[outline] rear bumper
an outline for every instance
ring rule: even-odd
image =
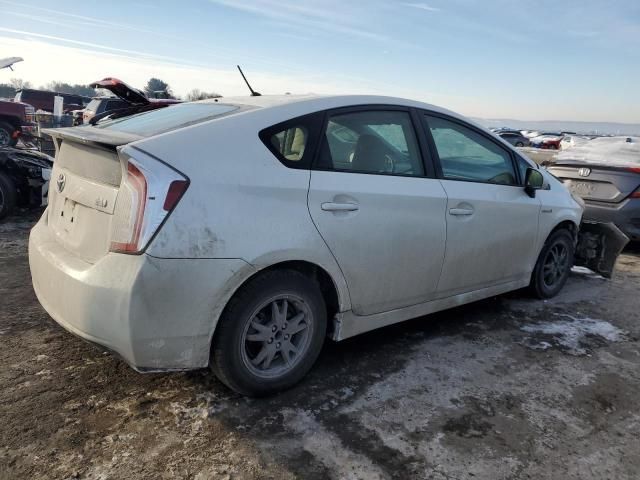
[[[585,209],[583,217],[586,220],[591,220],[599,222],[612,222],[626,235],[633,241],[640,241],[640,199],[635,199],[631,198],[619,203],[610,205],[585,201]]]
[[[145,255],[107,254],[94,264],[87,263],[64,249],[53,237],[46,224],[47,212],[33,229],[29,241],[29,259],[35,293],[41,304],[54,320],[67,330],[85,339],[113,350],[135,369],[142,371],[184,370],[208,366],[210,342],[221,303],[238,273],[246,270],[248,264],[238,259],[203,260],[183,259],[161,259]]]

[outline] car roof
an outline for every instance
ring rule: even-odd
[[[304,95],[271,95],[249,96],[225,97],[203,100],[197,103],[216,103],[238,105],[243,105],[260,108],[279,108],[296,105],[306,110],[310,113],[335,108],[363,105],[393,105],[420,108],[442,113],[465,120],[467,122],[474,123],[467,118],[449,110],[430,104],[398,97],[371,95],[327,95],[308,94]]]

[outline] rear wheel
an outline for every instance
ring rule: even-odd
[[[16,205],[17,193],[14,183],[7,175],[0,171],[0,220],[7,216],[12,212]]]
[[[326,332],[326,308],[318,283],[297,271],[284,270],[265,273],[251,280],[233,297],[219,321],[212,348],[211,359],[211,368],[219,379],[232,389],[244,395],[259,396],[270,394],[293,386],[309,371],[320,353]]]
[[[514,145],[517,147],[524,147],[524,143],[522,142],[518,142]]]
[[[573,264],[574,256],[574,240],[572,234],[566,229],[561,229],[552,233],[545,243],[540,254],[533,272],[530,285],[531,291],[539,298],[544,299],[553,297],[558,294],[566,282]]]

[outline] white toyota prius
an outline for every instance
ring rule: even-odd
[[[36,297],[55,321],[75,334],[113,350],[138,371],[168,371],[210,367],[225,384],[244,395],[261,395],[287,388],[300,380],[314,364],[326,337],[337,341],[380,327],[527,286],[541,299],[556,295],[566,282],[572,263],[583,208],[559,181],[483,128],[450,111],[419,102],[376,96],[261,96],[186,103],[84,127],[50,130],[58,149],[51,179],[49,206],[29,237],[29,257]]]

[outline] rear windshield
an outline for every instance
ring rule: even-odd
[[[152,136],[194,124],[203,122],[239,109],[237,106],[214,103],[183,103],[169,106],[119,119],[98,123],[95,127],[132,134],[144,137]]]

